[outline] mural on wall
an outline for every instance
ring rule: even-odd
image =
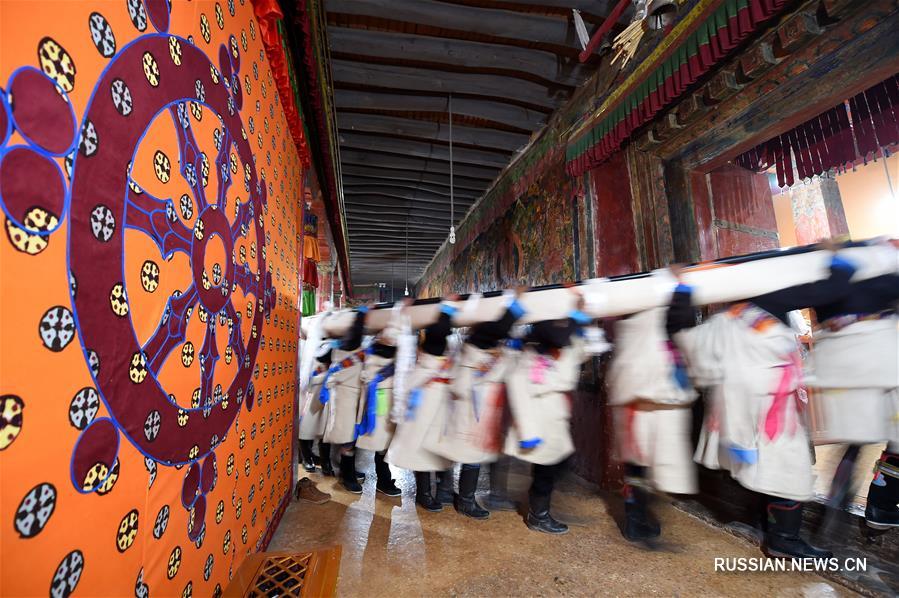
[[[274,84],[250,2],[243,0],[119,0],[60,3],[4,1],[0,32],[0,189],[5,234],[0,242],[0,313],[5,328],[0,343],[0,522],[3,526],[0,594],[35,595],[219,595],[245,556],[263,546],[290,493],[300,240],[301,164]]]
[[[509,192],[515,195],[507,198],[509,206],[503,215],[494,221],[445,266],[437,266],[438,258],[419,283],[419,296],[426,297],[442,296],[452,292],[482,292],[512,287],[518,284],[536,285],[572,281],[577,278],[574,263],[574,214],[573,202],[579,193],[579,183],[564,172],[563,155],[551,160],[523,187],[512,186]]]

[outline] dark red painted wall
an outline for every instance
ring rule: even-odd
[[[723,257],[775,248],[779,246],[777,235],[777,226],[770,188],[767,176],[763,174],[757,174],[734,165],[726,165],[707,174],[708,186],[711,192],[711,214],[717,255],[711,257]],[[702,241],[708,244],[708,240],[702,238],[706,230],[701,229],[700,236]]]
[[[636,242],[630,182],[623,152],[618,152],[611,159],[590,172],[594,193],[594,202],[596,271],[598,276],[609,276],[640,271],[639,257]]]

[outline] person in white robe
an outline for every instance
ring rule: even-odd
[[[428,448],[453,462],[460,463],[459,494],[453,494],[453,468],[441,473],[437,491],[437,499],[442,502],[450,500],[459,514],[476,519],[487,519],[491,513],[479,505],[475,498],[481,463],[495,462],[501,450],[503,412],[505,407],[504,394],[504,380],[510,365],[514,363],[515,353],[504,352],[501,346],[515,322],[526,313],[517,299],[519,292],[508,292],[506,310],[499,319],[478,324],[471,329],[463,344],[452,374],[445,424],[438,435],[429,439]]]
[[[697,489],[695,465],[692,460],[691,421],[691,405],[697,396],[690,383],[680,351],[667,333],[667,320],[673,316],[695,320],[696,314],[691,312],[669,314],[668,308],[662,307],[642,312],[616,322],[614,339],[615,349],[609,372],[610,404],[614,406],[615,436],[618,458],[625,466],[625,515],[624,536],[631,541],[644,541],[658,536],[661,531],[659,521],[651,515],[648,505],[651,491],[681,494],[695,493]]]
[[[852,494],[852,471],[861,445],[886,443],[886,448],[874,468],[874,476],[869,486],[866,505],[866,519],[869,526],[876,529],[899,527],[899,402],[899,317],[895,314],[899,295],[899,272],[852,283],[850,294],[842,300],[820,307],[816,310],[819,322],[811,355],[813,400],[820,415],[821,427],[818,433],[825,441],[850,444],[835,474],[829,504],[839,510],[845,508]],[[886,250],[895,263],[895,249],[888,246]]]
[[[334,342],[325,338],[316,352],[314,369],[311,374],[308,385],[302,397],[301,414],[298,429],[298,433],[302,463],[304,468],[308,472],[314,472],[316,468],[315,457],[313,453],[313,442],[318,440],[319,446],[319,458],[323,475],[335,476],[331,460],[330,445],[322,441],[329,403],[322,404],[319,397],[326,374],[331,365],[334,346]],[[313,350],[308,345],[306,350]]]
[[[452,300],[441,302],[438,319],[424,329],[424,340],[420,348],[416,367],[406,382],[408,397],[396,397],[400,411],[395,432],[387,453],[387,462],[394,466],[414,471],[416,483],[416,503],[426,510],[433,512],[442,511],[443,505],[432,495],[432,472],[444,472],[451,464],[450,460],[427,449],[429,439],[435,437],[444,425],[445,401],[448,397],[452,362],[447,355],[447,337],[451,334],[453,316],[458,311]]]
[[[351,327],[333,350],[332,364],[326,373],[319,395],[319,400],[323,405],[327,405],[323,439],[326,443],[338,445],[340,456],[339,479],[342,486],[349,492],[356,494],[362,494],[360,479],[364,481],[364,475],[356,471],[355,462],[355,444],[360,403],[359,399],[360,381],[365,354],[362,345],[367,306],[362,306],[357,309],[355,318]]]
[[[507,388],[512,417],[512,422],[505,442],[505,454],[533,463],[533,481],[529,491],[529,503],[526,524],[532,530],[550,534],[562,534],[568,531],[567,525],[553,518],[550,512],[551,496],[557,479],[565,470],[568,459],[575,450],[570,430],[571,400],[568,394],[576,389],[582,363],[588,356],[584,349],[584,340],[580,335],[582,327],[590,322],[591,318],[583,313],[583,298],[579,297],[576,307],[566,319],[537,322],[531,326],[515,368],[508,378]]]
[[[689,327],[687,317],[669,331],[685,356],[695,386],[711,388],[711,395],[695,459],[709,468],[728,470],[733,478],[746,488],[764,495],[767,515],[763,549],[769,556],[796,558],[829,558],[831,553],[808,544],[800,535],[803,505],[813,495],[812,451],[808,429],[805,393],[801,392],[801,368],[796,334],[788,325],[788,311],[812,307],[839,300],[848,294],[854,266],[836,254],[832,259],[829,278],[818,282],[792,287],[750,299],[713,316],[699,326]],[[670,311],[691,310],[691,288],[680,283],[673,295]]]
[[[360,395],[361,415],[357,430],[356,448],[373,451],[377,479],[376,491],[390,497],[401,496],[401,491],[396,485],[386,460],[386,452],[394,435],[395,425],[390,419],[393,396],[397,337],[399,332],[398,319],[404,304],[398,304],[389,323],[375,338],[367,353],[360,381]]]

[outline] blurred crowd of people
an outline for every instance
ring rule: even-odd
[[[661,535],[660,525],[648,507],[651,493],[696,494],[698,465],[727,471],[738,483],[762,497],[765,508],[764,550],[770,557],[831,557],[800,537],[803,504],[813,498],[813,452],[809,419],[809,396],[825,425],[827,441],[850,445],[834,483],[834,505],[843,507],[850,483],[846,470],[862,444],[887,443],[868,489],[866,523],[879,530],[899,526],[899,294],[899,272],[856,281],[856,264],[839,251],[832,253],[828,277],[704,311],[693,304],[695,289],[683,282],[682,268],[670,268],[677,282],[668,304],[614,321],[613,354],[607,377],[610,404],[614,406],[616,457],[625,464],[625,538],[644,542]],[[565,533],[569,528],[550,514],[552,490],[575,450],[570,427],[570,393],[576,389],[583,361],[610,349],[596,320],[584,312],[584,298],[572,287],[572,308],[566,318],[542,321],[530,313],[527,326],[519,324],[526,315],[520,289],[504,293],[504,311],[498,319],[461,329],[453,321],[464,304],[457,295],[441,301],[438,319],[419,332],[410,330],[403,313],[409,302],[394,306],[389,326],[366,338],[367,306],[358,308],[351,328],[339,339],[308,339],[303,350],[315,355],[314,370],[301,377],[300,463],[308,471],[337,477],[346,492],[362,493],[354,456],[360,449],[374,452],[377,492],[392,498],[401,494],[388,465],[415,472],[416,504],[430,512],[452,505],[464,516],[486,520],[492,510],[516,510],[505,486],[511,458],[533,464],[525,522],[530,529],[551,534]],[[691,440],[691,405],[701,396],[706,406],[698,445]],[[327,500],[307,477],[297,485],[297,496],[316,502]],[[482,504],[475,498],[481,467],[489,463],[490,490]],[[809,309],[813,328],[798,312]],[[331,314],[324,314],[316,325],[321,327]],[[454,466],[460,464],[456,491]]]

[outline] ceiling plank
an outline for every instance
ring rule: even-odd
[[[395,111],[413,111],[445,113],[447,107],[446,96],[435,96],[413,95],[398,93],[383,93],[338,89],[335,93],[335,105],[338,111],[353,108]],[[480,118],[501,123],[515,128],[534,131],[546,124],[546,116],[542,113],[506,103],[492,101],[488,99],[474,100],[453,96],[453,110],[455,114],[475,118]]]
[[[345,181],[355,184],[364,182],[379,183],[394,183],[404,185],[417,185],[428,186],[435,190],[442,189],[447,192],[449,188],[449,176],[433,173],[417,172],[409,170],[388,170],[343,163],[342,173]],[[482,194],[486,187],[486,182],[455,175],[453,180],[454,188],[461,192],[470,192],[474,194]]]
[[[555,18],[467,6],[455,6],[433,0],[327,0],[327,11],[360,16],[401,18],[405,22],[477,33],[484,35],[564,46],[573,46],[577,40],[573,25]]]
[[[435,139],[449,143],[449,126],[438,123],[376,115],[338,113],[337,117],[339,129],[383,134],[393,136],[413,137],[428,140]],[[461,126],[454,122],[452,133],[453,142],[459,146],[481,146],[514,152],[522,148],[529,140],[529,136],[500,131]]]
[[[586,22],[596,24],[604,22],[606,15],[610,14],[616,0],[438,0],[445,3],[515,11],[520,12],[540,14],[565,19],[571,18],[571,9],[577,8]],[[622,29],[631,19],[620,20]],[[629,9],[624,12],[633,13]]]
[[[348,133],[353,135],[383,139],[397,140],[401,142],[424,143],[436,146],[442,146],[448,149],[450,144],[448,140],[395,133],[360,130],[354,130],[343,128],[337,128],[341,136]],[[455,154],[464,150],[471,150],[479,152],[489,152],[501,157],[504,161],[508,161],[517,150],[458,142],[454,140],[453,147],[456,150]]]
[[[385,137],[366,135],[348,132],[341,132],[339,136],[342,146],[363,149],[369,151],[378,151],[389,152],[427,159],[437,159],[449,162],[449,147],[424,141],[398,140]],[[464,148],[453,149],[453,162],[473,166],[487,166],[501,169],[509,163],[510,156],[487,151]]]
[[[499,77],[494,75],[451,73],[412,67],[371,64],[364,65],[359,63],[342,60],[332,60],[332,73],[335,84],[340,83],[380,87],[400,91],[417,90],[447,95],[466,94],[501,101],[505,99],[553,109],[558,107],[568,99],[567,92],[553,92],[538,84],[509,77]]]
[[[394,181],[364,179],[343,175],[344,189],[352,194],[357,194],[372,191],[394,195],[413,195],[418,198],[448,203],[450,196],[450,190],[445,187],[435,187],[422,184],[404,184]],[[457,187],[453,189],[453,196],[456,200],[473,202],[482,194],[478,191],[465,190]]]
[[[341,163],[378,168],[389,170],[408,170],[449,176],[449,165],[448,161],[435,158],[426,159],[393,152],[374,152],[363,148],[341,147]],[[454,164],[453,171],[455,176],[462,176],[475,180],[479,180],[489,185],[496,177],[501,169],[493,166]]]
[[[414,195],[414,197],[448,204],[451,197],[449,188],[410,184],[404,184],[398,181],[363,179],[344,175],[344,187],[351,195],[370,192],[383,193],[391,195]],[[457,201],[463,201],[469,203],[473,203],[481,196],[482,192],[461,189],[457,187],[453,189],[452,198]]]
[[[393,209],[401,213],[406,212],[442,218],[449,220],[450,216],[449,204],[438,206],[417,201],[383,196],[370,195],[363,198],[355,198],[346,202],[347,212],[355,208],[357,214],[371,212],[375,215],[379,215],[381,211]],[[459,204],[454,211],[457,221],[470,205]]]
[[[536,82],[548,87],[566,86],[570,88],[580,85],[595,70],[575,59],[565,58],[546,51],[464,40],[453,40],[395,32],[356,29],[331,26],[329,30],[329,40],[334,58],[340,58],[339,54],[354,54],[394,61],[414,60],[444,65],[443,70],[455,68],[475,69],[484,72],[489,71]]]

